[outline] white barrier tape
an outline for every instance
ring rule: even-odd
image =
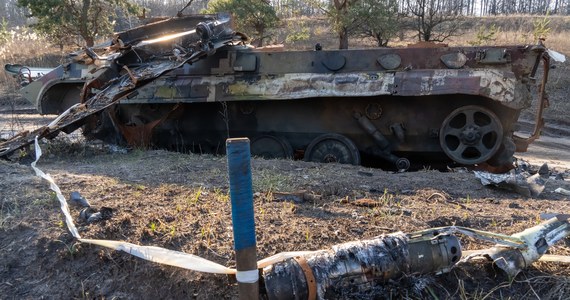
[[[31,165],[37,176],[47,180],[50,184],[50,188],[55,192],[60,204],[61,209],[65,217],[66,224],[72,235],[80,241],[85,243],[94,244],[126,252],[141,258],[151,261],[197,271],[202,272],[225,274],[235,274],[237,270],[228,268],[208,260],[189,254],[152,246],[141,246],[125,242],[104,240],[94,240],[81,238],[71,216],[67,202],[61,191],[51,176],[36,167],[38,160],[43,155],[36,136],[35,143],[36,160]]]
[[[236,270],[216,263],[194,255],[158,247],[152,246],[141,246],[126,242],[105,240],[80,239],[81,242],[98,245],[125,252],[143,259],[162,264],[164,264],[191,270],[202,272],[221,274],[235,274]]]
[[[267,258],[262,259],[257,262],[258,269],[260,269],[273,264],[298,256],[302,256],[312,254],[317,252],[319,251],[295,251],[293,252],[282,252]]]
[[[68,228],[72,235],[76,238],[80,238],[78,231],[74,224],[65,198],[51,176],[45,173],[36,167],[36,163],[37,163],[42,154],[41,148],[39,146],[38,139],[39,138],[35,137],[35,149],[36,157],[35,161],[31,163],[31,166],[35,172],[37,176],[38,176],[46,180],[50,183],[50,187],[56,194],[58,201],[59,199],[61,209],[65,216],[65,220]]]
[[[51,176],[35,166],[41,156],[42,152],[36,136],[35,143],[36,160],[30,164],[37,176],[47,180],[50,184],[50,188],[55,192],[60,204],[61,209],[65,216],[66,225],[73,236],[82,242],[101,246],[116,250],[123,251],[132,255],[154,262],[196,271],[203,272],[221,274],[236,274],[237,281],[248,283],[253,282],[257,282],[259,278],[258,270],[244,271],[237,272],[236,269],[226,267],[216,263],[194,255],[153,246],[141,246],[126,242],[105,240],[82,239],[80,236],[71,216],[67,202],[61,191]],[[300,251],[296,252],[283,252],[258,261],[258,268],[263,268],[267,266],[287,259],[293,257],[312,253],[315,251]]]
[[[236,274],[236,278],[239,283],[254,283],[258,282],[259,278],[259,272],[256,268],[255,270],[241,271],[237,271]]]

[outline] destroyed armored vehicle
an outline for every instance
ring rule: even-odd
[[[43,114],[64,114],[49,126],[0,144],[0,157],[32,142],[34,134],[49,137],[61,130],[69,132],[81,127],[86,136],[121,145],[161,148],[202,153],[223,153],[225,139],[229,137],[249,137],[252,154],[270,158],[292,158],[320,162],[335,162],[408,169],[410,164],[421,167],[434,162],[462,165],[510,165],[515,151],[525,151],[529,143],[538,137],[542,124],[542,110],[548,105],[544,89],[549,69],[549,51],[541,44],[531,45],[466,47],[421,47],[329,50],[285,51],[280,47],[253,48],[246,43],[247,37],[231,29],[229,16],[221,14],[184,16],[166,19],[119,33],[108,43],[71,54],[68,62],[25,86],[21,92]],[[521,111],[532,105],[536,106],[534,131],[527,137],[519,137],[513,134]]]

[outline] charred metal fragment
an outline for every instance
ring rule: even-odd
[[[548,180],[548,177],[544,178],[538,173],[532,175],[520,168],[516,168],[502,174],[495,174],[484,171],[474,171],[474,175],[480,180],[482,184],[488,186],[490,185],[514,191],[526,197],[538,197],[543,191]]]
[[[391,279],[397,278],[403,275],[435,273],[447,272],[461,258],[461,250],[459,242],[455,236],[431,232],[431,235],[420,235],[416,236],[399,233],[380,236],[371,240],[355,241],[334,246],[330,249],[318,251],[298,257],[289,259],[265,268],[263,272],[263,279],[268,299],[328,299],[340,297],[349,290],[364,290],[379,286]]]
[[[542,80],[540,85],[538,86],[539,94],[537,103],[534,126],[532,134],[526,138],[515,135],[513,135],[513,139],[516,146],[516,152],[526,152],[529,144],[540,137],[540,132],[544,126],[543,112],[549,105],[547,94],[545,90],[549,72],[550,64],[550,55],[544,50],[539,47],[534,49],[539,54],[536,59],[535,64],[531,73],[528,78],[533,80],[536,76],[538,67],[542,59],[543,69]]]
[[[483,255],[493,262],[494,265],[510,277],[514,277],[523,269],[530,267],[533,263],[537,261],[547,252],[548,248],[566,237],[570,236],[570,224],[564,215],[559,215],[563,217],[554,217],[536,226],[512,235],[514,237],[522,240],[525,244],[526,248],[516,248],[499,245],[473,254],[470,256]]]
[[[52,68],[44,68],[30,67],[18,64],[5,64],[4,67],[5,72],[17,79],[21,86],[24,86],[28,84],[42,76],[52,71]]]
[[[114,78],[108,81],[107,84],[99,82],[96,84],[106,86],[103,90],[79,105],[79,103],[71,107],[50,124],[25,134],[18,135],[0,144],[0,156],[6,156],[23,147],[32,143],[36,137],[41,138],[51,136],[65,128],[84,121],[89,117],[105,109],[137,92],[136,90],[151,82],[156,78],[167,72],[180,67],[187,63],[191,64],[211,54],[217,49],[233,41],[236,37],[233,31],[228,27],[229,19],[224,18],[217,21],[211,21],[217,29],[215,35],[212,40],[203,42],[209,44],[206,49],[189,53],[182,61],[161,60],[151,61],[145,64],[131,68],[127,68],[128,72],[116,79]],[[155,125],[146,130],[151,131]],[[146,138],[142,142],[146,142]]]

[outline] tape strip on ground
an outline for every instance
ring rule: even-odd
[[[75,238],[84,243],[92,244],[101,246],[116,250],[123,251],[132,255],[154,262],[196,271],[201,272],[221,274],[236,274],[236,269],[228,268],[224,266],[200,257],[182,252],[167,249],[153,246],[143,246],[121,241],[102,240],[84,239],[80,236],[71,216],[68,204],[64,196],[52,177],[35,166],[43,154],[36,136],[35,141],[35,149],[36,157],[35,161],[30,164],[32,168],[38,176],[49,182],[51,190],[55,192],[66,221],[67,228]],[[302,251],[298,252],[283,252],[258,261],[258,269],[292,257],[311,253],[314,251]]]
[[[62,211],[65,216],[66,225],[71,234],[81,242],[98,245],[117,250],[123,251],[135,256],[154,262],[183,268],[201,272],[224,274],[235,274],[236,270],[199,257],[194,255],[152,246],[141,246],[126,242],[105,240],[100,240],[82,239],[73,221],[66,199],[52,177],[35,166],[43,153],[39,145],[37,137],[35,138],[35,149],[36,157],[35,161],[30,164],[32,168],[38,176],[49,182],[51,190],[55,192]]]

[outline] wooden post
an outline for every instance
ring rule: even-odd
[[[239,298],[244,300],[249,299],[255,300],[259,298],[259,273],[257,267],[256,244],[253,199],[251,166],[250,143],[249,138],[234,138],[226,140],[226,150],[227,156],[230,187],[230,192],[232,211],[232,221],[234,237],[234,248],[236,252],[236,264],[237,272],[236,277],[238,282]]]

